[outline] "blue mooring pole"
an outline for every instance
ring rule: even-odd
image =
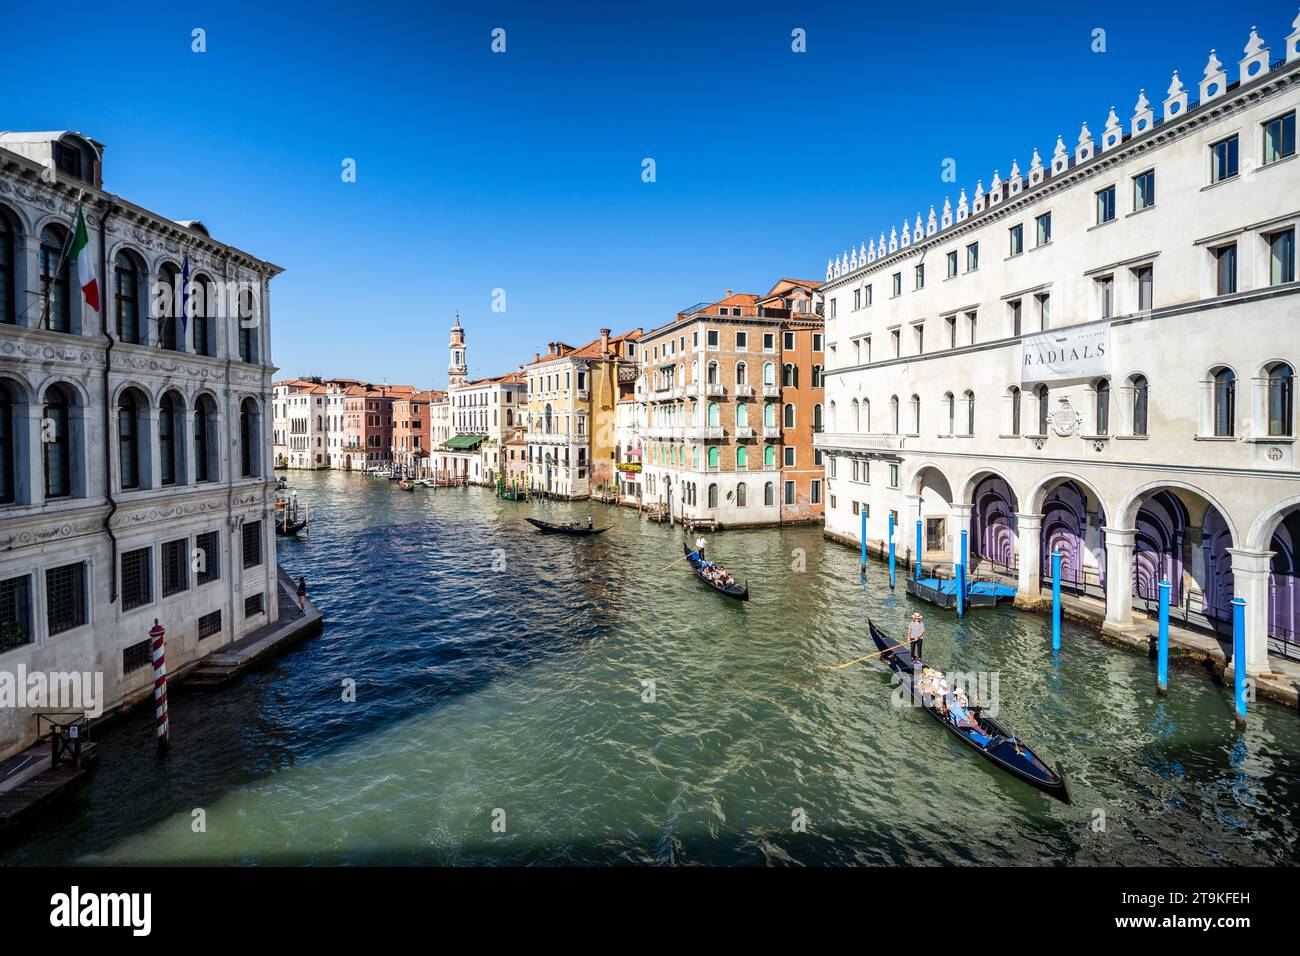
[[[895,553],[895,545],[894,530],[895,520],[892,511],[889,516],[888,525],[889,572],[890,586],[891,591],[895,588],[895,566],[896,562]]]
[[[1246,652],[1245,645],[1245,615],[1246,601],[1240,597],[1232,599],[1233,615],[1233,642],[1236,727],[1243,730],[1246,726],[1247,702]]]
[[[1168,628],[1171,584],[1168,580],[1159,582],[1159,607],[1158,630],[1157,665],[1157,688],[1160,694],[1167,693],[1168,675]]]
[[[922,544],[922,519],[918,518],[916,525],[916,543],[914,567],[914,577],[919,582],[922,576],[921,566]]]
[[[860,568],[862,572],[865,572],[867,564],[867,541],[866,530],[867,508],[860,506],[861,524],[861,557]]]
[[[964,590],[965,570],[963,564],[957,563],[955,566],[955,584],[957,607],[957,612],[960,617],[964,616],[964,607],[965,597]]]
[[[1060,585],[1062,553],[1058,550],[1053,550],[1052,555],[1053,580],[1052,593],[1052,646],[1054,652],[1059,652],[1061,631],[1061,608]]]

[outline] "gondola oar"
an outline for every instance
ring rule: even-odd
[[[673,562],[661,569],[659,573],[665,571],[674,566],[681,561],[686,559],[689,556],[685,554],[681,557],[680,557]]]
[[[904,642],[884,649],[854,660],[835,665],[817,665],[823,669],[843,669],[858,663],[868,660],[897,649],[906,647],[915,642],[915,638]]]

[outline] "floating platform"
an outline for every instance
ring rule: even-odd
[[[932,577],[917,579],[909,577],[906,583],[907,593],[946,609],[955,609],[957,604],[957,583],[955,579],[943,579]],[[966,607],[984,607],[993,606],[1000,602],[1014,600],[1017,588],[994,581],[977,579],[967,583]]]

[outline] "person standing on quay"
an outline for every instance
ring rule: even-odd
[[[304,576],[300,576],[297,589],[297,596],[300,608],[300,610],[305,610],[305,600],[307,593],[307,589]]]

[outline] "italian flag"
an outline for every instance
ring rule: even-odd
[[[100,312],[100,304],[98,283],[91,251],[89,246],[88,235],[82,210],[79,207],[71,254],[76,261],[78,276],[86,301],[95,312]]]

